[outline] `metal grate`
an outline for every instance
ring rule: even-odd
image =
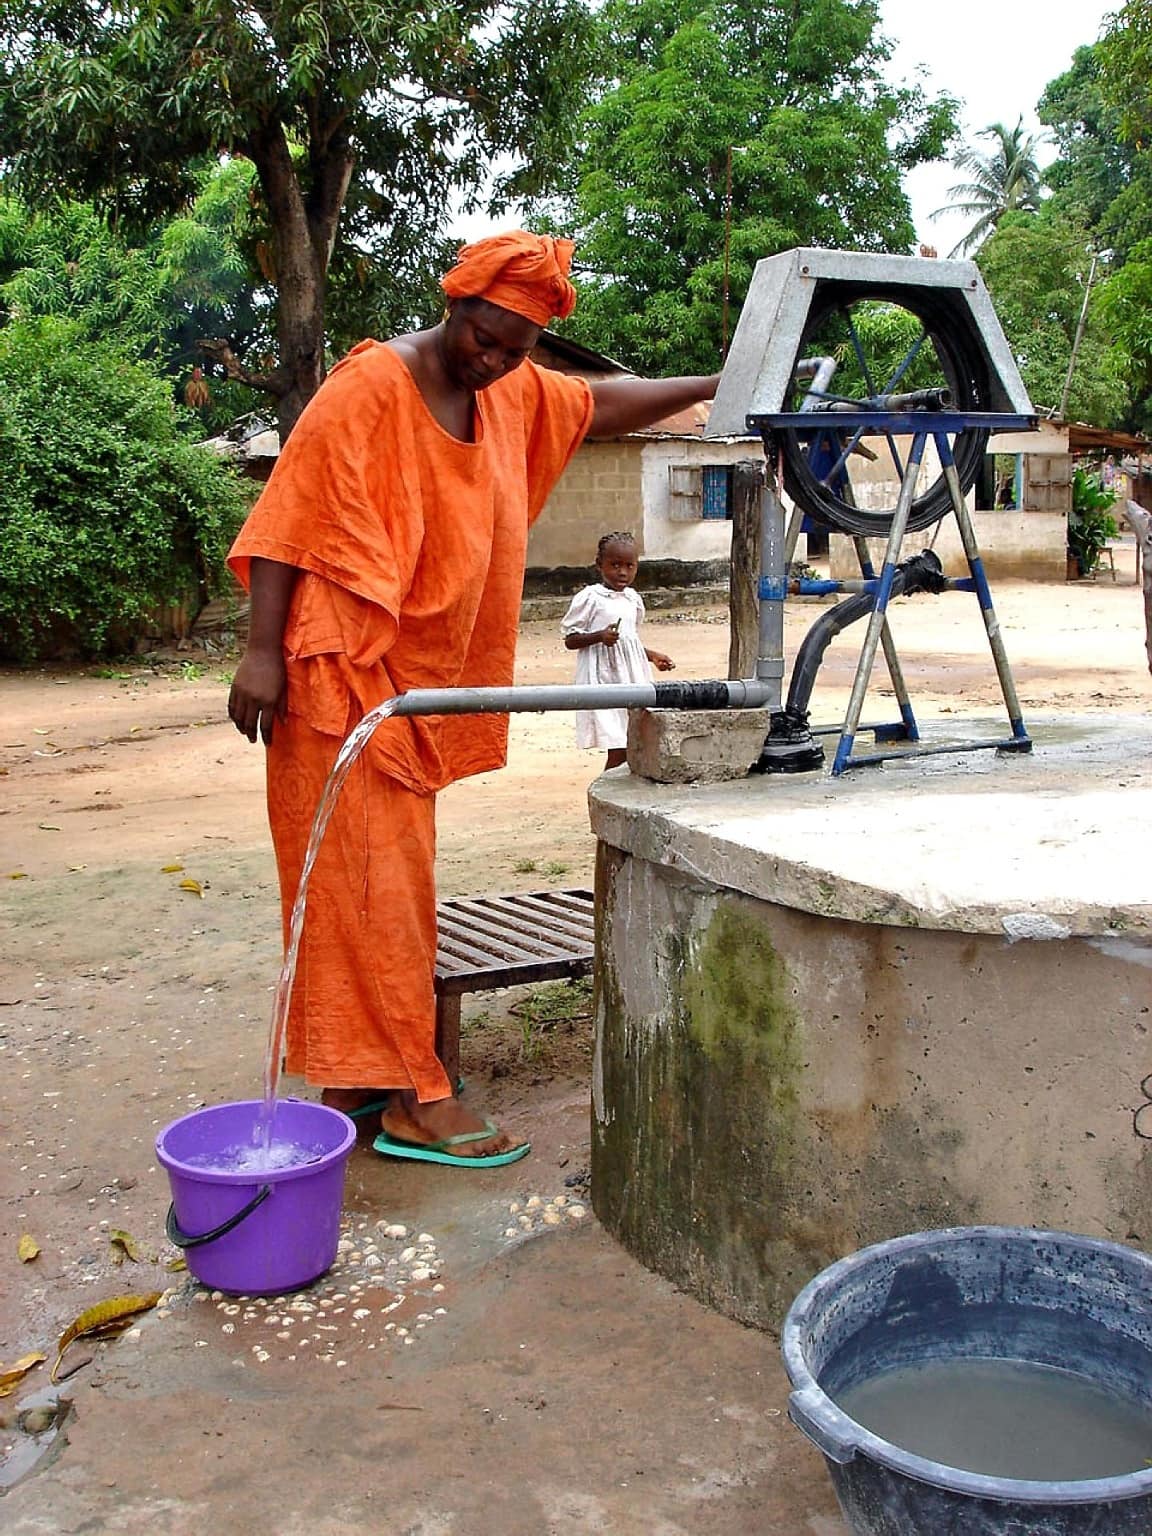
[[[453,899],[437,904],[438,942],[436,965],[436,989],[441,996],[590,974],[594,962],[594,899],[588,890],[565,890]]]

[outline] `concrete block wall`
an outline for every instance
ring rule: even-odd
[[[608,531],[627,528],[635,533],[643,551],[644,517],[642,481],[642,443],[638,439],[583,443],[568,467],[529,535],[527,567],[584,567],[592,564],[599,536]]]
[[[973,512],[972,517],[977,543],[990,581],[1011,580],[1062,582],[1066,576],[1066,519],[1063,512],[1003,511]],[[950,516],[938,527],[905,537],[903,552],[905,557],[931,545],[943,563],[946,573],[954,578],[969,574],[955,519]],[[853,541],[846,535],[832,533],[829,543],[830,573],[833,579],[850,579],[860,576]],[[874,564],[878,570],[884,554],[885,540],[868,540]]]

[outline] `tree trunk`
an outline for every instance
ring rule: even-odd
[[[765,482],[764,466],[757,461],[742,461],[734,464],[732,480],[732,520],[729,609],[730,615],[730,644],[728,674],[729,679],[745,679],[755,675],[759,638],[758,582],[759,578],[761,498]]]
[[[1146,634],[1146,646],[1150,672],[1152,672],[1152,515],[1133,501],[1127,501],[1125,508],[1125,515],[1136,536],[1142,580]]]
[[[274,234],[275,283],[278,294],[276,324],[279,357],[272,389],[278,400],[279,433],[282,444],[325,377],[325,305],[327,273],[340,213],[352,171],[353,157],[344,134],[335,132],[313,147],[310,156],[310,191],[305,199],[281,124],[274,121],[250,139],[250,151],[258,173]]]

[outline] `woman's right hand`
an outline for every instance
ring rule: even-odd
[[[265,745],[271,744],[275,719],[285,720],[287,711],[287,673],[282,650],[253,652],[249,648],[237,668],[229,694],[228,713],[235,726],[250,742],[255,743],[258,731]]]

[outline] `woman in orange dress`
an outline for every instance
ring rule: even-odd
[[[450,301],[445,319],[433,328],[385,342],[363,342],[335,367],[294,428],[266,487],[233,546],[228,563],[252,596],[249,642],[232,684],[228,713],[243,735],[266,746],[268,806],[287,930],[316,804],[345,735],[376,704],[412,688],[511,685],[528,530],[584,435],[619,436],[714,394],[717,377],[649,381],[622,375],[590,382],[538,368],[527,359],[544,325],[573,308],[570,243],[517,231],[466,246],[442,283]],[[380,725],[345,783],[313,871],[287,1034],[286,1070],[322,1088],[323,1102],[352,1114],[380,1113],[379,1150],[475,1167],[510,1161],[528,1151],[458,1100],[435,1053],[435,794],[454,780],[504,765],[508,718],[484,716],[391,719]]]

